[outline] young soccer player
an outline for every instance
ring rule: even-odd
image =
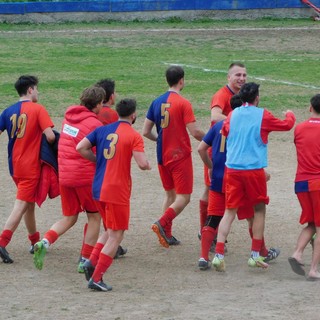
[[[102,87],[105,91],[106,92],[106,96],[103,102],[103,106],[99,112],[98,114],[98,118],[103,124],[104,125],[110,124],[117,121],[119,117],[117,113],[112,107],[115,103],[116,96],[115,89],[115,83],[113,80],[109,79],[103,79],[96,83],[96,86]]]
[[[17,188],[16,198],[13,209],[5,224],[2,232],[0,236],[0,256],[4,263],[13,263],[13,259],[9,255],[6,249],[23,216],[28,233],[28,237],[31,243],[30,253],[33,253],[33,245],[40,239],[40,235],[36,228],[35,207],[36,193],[40,177],[40,169],[41,165],[39,156],[42,133],[50,144],[55,141],[55,136],[52,129],[53,124],[48,113],[44,107],[37,103],[38,99],[38,80],[35,76],[27,75],[23,75],[15,82],[15,88],[20,97],[18,102],[4,110],[0,117],[0,134],[6,129],[9,138],[8,147],[9,170]]]
[[[318,268],[320,261],[320,169],[320,141],[318,138],[320,134],[320,93],[311,98],[310,103],[310,107],[311,117],[307,120],[297,125],[294,134],[294,141],[296,148],[298,166],[295,179],[295,191],[299,201],[302,210],[300,218],[300,224],[308,224],[302,230],[297,241],[295,250],[289,260],[292,270],[296,273],[303,276],[306,274],[303,259],[304,249],[316,233],[313,243],[313,250],[311,264],[307,279],[312,281],[316,281],[320,280],[320,275]]]
[[[222,136],[221,131],[224,121],[220,121],[213,125],[200,143],[198,149],[199,154],[204,163],[211,171],[211,183],[209,193],[208,215],[204,226],[201,231],[201,255],[198,261],[198,266],[200,270],[206,270],[212,266],[209,260],[209,253],[212,249],[212,244],[217,234],[219,224],[223,216],[225,209],[225,185],[224,181],[226,154],[226,140],[224,136]],[[247,219],[249,224],[249,232],[252,238],[253,207],[248,206],[244,206],[238,209],[237,213],[239,220]],[[260,251],[261,256],[265,257],[264,261],[268,262],[277,258],[281,250],[273,248],[267,249],[263,241],[261,250]],[[232,110],[242,105],[242,101],[239,95],[234,95],[230,100]],[[208,148],[212,148],[211,159],[209,157],[208,152]],[[267,181],[269,176],[266,172]]]
[[[191,104],[189,101],[181,96],[181,91],[184,87],[184,70],[179,66],[170,66],[166,72],[166,79],[170,89],[164,94],[153,101],[147,113],[143,128],[143,135],[149,139],[157,142],[157,154],[158,168],[165,193],[165,197],[162,210],[163,214],[152,226],[152,230],[157,234],[160,244],[166,248],[172,245],[177,245],[181,242],[172,235],[172,221],[180,214],[190,201],[191,194],[193,189],[193,173],[191,153],[191,145],[188,131],[196,139],[200,142],[205,133],[198,128]],[[157,134],[151,131],[156,125]]]
[[[226,238],[230,231],[232,223],[239,207],[245,205],[254,206],[254,214],[252,228],[252,240],[251,255],[248,261],[248,266],[266,268],[268,265],[260,254],[263,241],[266,205],[269,201],[267,194],[266,177],[264,169],[267,165],[267,152],[268,134],[272,131],[287,131],[291,129],[295,122],[295,117],[292,111],[288,110],[285,115],[286,119],[282,120],[275,117],[265,109],[258,108],[259,100],[259,85],[255,83],[246,83],[241,88],[239,94],[244,104],[230,113],[222,127],[222,134],[227,137],[226,173],[225,179],[226,201],[226,209],[219,226],[215,255],[212,263],[217,271],[225,271],[224,252],[224,245]]]
[[[150,170],[151,168],[144,152],[144,145],[142,137],[132,126],[136,119],[136,104],[135,100],[129,99],[124,99],[117,104],[116,109],[119,116],[119,121],[109,125],[96,129],[78,144],[77,149],[84,158],[96,163],[96,170],[93,185],[93,195],[95,199],[99,201],[104,210],[105,214],[103,217],[107,230],[100,236],[96,245],[89,259],[84,265],[87,281],[89,279],[88,288],[99,291],[108,291],[113,288],[104,282],[102,277],[112,263],[125,232],[129,227],[130,206],[131,184],[131,161],[132,156],[141,170]],[[96,156],[92,151],[92,147],[96,147]]]
[[[242,86],[246,81],[247,77],[247,73],[245,65],[239,62],[235,62],[229,65],[228,71],[227,78],[228,83],[217,91],[212,97],[211,104],[211,126],[220,121],[225,120],[228,115],[232,110],[231,106],[230,101],[233,95],[238,94]],[[204,190],[199,201],[199,208],[200,224],[199,239],[201,239],[201,231],[206,221],[207,216],[208,212],[208,200],[210,181],[208,172],[208,168],[204,165]],[[211,147],[208,150],[210,157],[211,155]]]
[[[80,98],[80,105],[73,105],[66,110],[59,141],[58,150],[59,181],[63,218],[53,224],[49,230],[45,233],[43,239],[35,244],[34,261],[35,267],[40,270],[43,268],[44,258],[49,247],[58,240],[58,238],[71,228],[77,221],[80,212],[86,212],[88,221],[88,226],[84,238],[81,255],[82,259],[79,264],[78,268],[82,268],[85,260],[89,258],[92,250],[98,238],[100,229],[101,218],[92,194],[92,184],[96,165],[81,156],[76,150],[77,144],[88,134],[98,127],[102,126],[102,123],[98,120],[97,115],[102,107],[102,104],[105,98],[105,92],[103,88],[95,86],[91,86],[83,91]]]

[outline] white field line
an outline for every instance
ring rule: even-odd
[[[173,28],[165,29],[167,28],[157,29],[73,29],[51,30],[18,30],[0,31],[0,34],[23,34],[46,33],[101,33],[122,33],[126,32],[135,33],[152,33],[175,32],[179,32],[183,33],[188,32],[216,32],[224,31],[241,32],[246,32],[250,31],[254,32],[259,31],[281,31],[296,30],[305,31],[316,30],[320,30],[319,26],[315,27],[281,27],[259,28],[208,28]]]
[[[251,75],[248,77],[257,80],[269,82],[274,83],[282,84],[290,86],[295,86],[310,89],[320,90],[320,87],[312,85],[287,81],[270,79],[258,76]],[[185,64],[173,63],[163,62],[163,64],[168,65],[179,65],[183,67],[186,67],[194,69],[199,69],[205,72],[219,73],[223,73],[227,75],[228,71],[227,70],[211,69],[205,68],[198,66],[191,65]]]

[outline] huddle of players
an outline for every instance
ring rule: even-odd
[[[79,271],[85,273],[89,288],[99,291],[108,291],[113,288],[101,279],[115,258],[127,252],[120,245],[129,224],[131,184],[130,169],[132,156],[141,170],[151,170],[150,165],[145,155],[142,136],[131,127],[136,118],[136,102],[131,99],[122,99],[116,106],[117,113],[109,107],[115,103],[114,81],[106,79],[83,91],[79,105],[69,107],[66,112],[60,135],[58,159],[59,167],[59,180],[63,217],[46,232],[42,240],[36,228],[34,209],[41,169],[39,157],[41,137],[43,133],[48,143],[53,145],[55,136],[52,130],[53,124],[44,107],[38,104],[38,78],[31,76],[21,76],[15,85],[20,98],[19,102],[3,111],[0,117],[0,133],[7,129],[9,141],[8,147],[10,172],[18,190],[14,207],[0,236],[0,255],[4,263],[13,263],[6,247],[23,216],[28,230],[35,266],[41,270],[47,250],[59,237],[74,225],[80,212],[86,211],[88,219],[85,229]],[[242,63],[230,64],[228,75],[228,84],[213,96],[211,107],[212,127],[206,135],[197,126],[191,103],[180,94],[184,86],[184,70],[178,66],[171,66],[165,71],[169,90],[153,101],[147,113],[142,132],[145,137],[156,142],[158,169],[165,193],[161,217],[151,226],[162,246],[180,245],[180,241],[172,235],[172,222],[190,202],[193,185],[193,173],[189,133],[200,142],[198,150],[205,165],[205,190],[200,202],[200,218],[201,256],[198,263],[201,270],[208,269],[211,265],[209,251],[216,237],[215,255],[212,264],[218,271],[225,271],[225,242],[236,214],[241,219],[247,219],[252,240],[251,254],[248,262],[249,266],[267,268],[267,262],[276,258],[281,251],[274,248],[267,249],[264,242],[265,206],[268,202],[266,183],[269,177],[263,168],[267,166],[267,140],[269,132],[290,130],[295,122],[294,114],[288,109],[285,120],[278,119],[265,109],[259,108],[259,85],[246,82],[246,69]],[[289,260],[292,269],[299,274],[305,274],[302,259],[303,250],[317,230],[320,221],[310,211],[309,199],[298,197],[303,209],[301,223],[309,223],[303,234],[303,241],[298,240],[297,250]],[[317,268],[320,258],[315,254],[308,278],[313,279],[320,278]],[[22,164],[21,155],[29,154],[25,147],[33,140],[33,157]],[[319,101],[315,97],[310,107],[315,115],[319,111]],[[301,174],[306,184],[315,177],[304,172]],[[318,237],[314,237],[314,253],[319,251]],[[305,184],[302,192],[313,193],[316,183],[306,191]],[[99,237],[100,216],[105,230]]]

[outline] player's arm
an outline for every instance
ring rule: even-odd
[[[210,147],[207,143],[202,140],[199,145],[198,148],[198,152],[204,164],[210,169],[212,168],[212,162],[207,152],[209,147]]]
[[[196,122],[191,122],[186,125],[186,126],[189,132],[196,140],[201,141],[205,134],[204,131],[203,131],[197,126]]]
[[[147,160],[145,152],[143,152],[133,151],[133,157],[137,164],[141,170],[151,170],[151,167],[149,161]]]
[[[96,162],[96,156],[93,152],[92,149],[92,145],[90,141],[85,137],[77,144],[76,149],[82,156],[90,161],[95,162]]]
[[[211,122],[215,123],[226,119],[226,116],[222,113],[222,109],[218,106],[215,106],[211,108]]]
[[[55,135],[51,127],[46,128],[43,132],[44,133],[49,144],[53,144],[55,140]]]
[[[142,133],[143,136],[153,141],[157,141],[157,136],[152,130],[154,126],[154,122],[146,118],[143,126]]]

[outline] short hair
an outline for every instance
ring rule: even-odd
[[[105,96],[104,103],[108,102],[112,94],[114,94],[115,90],[115,81],[111,79],[102,79],[96,83],[96,86],[102,87],[105,91],[106,95]]]
[[[27,94],[28,88],[33,88],[38,85],[38,83],[39,81],[37,77],[29,75],[21,75],[15,83],[15,88],[18,93],[20,97]]]
[[[229,70],[234,67],[236,66],[242,68],[246,68],[244,64],[240,62],[234,62],[230,64],[228,70]]]
[[[116,106],[116,110],[120,118],[121,117],[127,117],[133,114],[136,110],[136,101],[135,99],[131,99],[127,98],[119,101]]]
[[[242,102],[240,95],[239,97],[239,94],[236,94],[232,96],[230,100],[230,105],[232,110],[233,110],[238,107],[239,107],[243,104],[243,100]]]
[[[183,77],[184,79],[184,71],[182,67],[174,65],[175,66],[170,66],[166,71],[166,78],[167,82],[170,87],[176,85]]]
[[[87,109],[91,110],[93,109],[100,103],[105,99],[105,92],[103,88],[101,87],[96,86],[92,86],[85,89],[84,90],[81,95],[80,98],[81,105],[85,106]]]
[[[320,114],[320,94],[317,94],[313,96],[310,100],[311,106],[312,106],[316,113]]]
[[[243,102],[244,103],[248,102],[249,103],[253,103],[257,96],[259,96],[259,87],[260,85],[253,82],[248,82],[250,83],[245,83],[241,88],[239,94],[240,97]]]

